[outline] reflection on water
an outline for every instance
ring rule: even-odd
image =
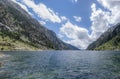
[[[71,51],[52,51],[28,52],[29,51],[22,52],[18,51],[20,52],[8,52],[0,53],[0,56],[4,55],[4,57],[0,57],[0,61],[1,65],[0,68],[0,79],[120,79],[120,52],[110,51]]]

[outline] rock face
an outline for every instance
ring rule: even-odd
[[[120,40],[119,42],[120,38],[120,23],[110,28],[104,33],[95,41],[91,44],[89,45],[87,49],[90,50],[120,50]]]
[[[49,30],[43,26],[36,20],[33,18],[24,10],[18,5],[14,3],[10,0],[0,0],[0,34],[2,39],[4,40],[3,38],[7,36],[12,40],[12,39],[17,40],[23,43],[28,44],[37,48],[42,49],[56,49],[60,50],[65,49],[75,49],[73,48],[67,44],[63,42],[59,39],[58,39],[56,35],[53,31]]]

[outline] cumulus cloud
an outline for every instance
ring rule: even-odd
[[[29,11],[27,7],[28,6],[23,5],[23,4],[16,1],[17,0],[12,0],[13,2],[19,5],[20,5],[20,7],[24,9],[26,11],[31,15],[33,14],[30,12]]]
[[[65,23],[65,25],[64,23],[60,29],[60,34],[63,34],[61,35],[70,39],[73,39],[69,41],[64,41],[71,44],[80,48],[84,48],[87,47],[88,43],[89,43],[90,39],[88,32],[88,30],[86,29],[73,24],[69,21]]]
[[[92,30],[91,38],[94,40],[95,40],[104,32],[109,28],[109,22],[110,18],[109,15],[110,17],[110,12],[106,12],[99,8],[97,10],[96,5],[94,2],[91,6],[92,12],[90,19],[92,22],[91,30]]]
[[[114,24],[120,23],[120,10],[119,12],[120,5],[120,1],[118,0],[96,0],[105,8],[104,10],[101,8],[96,6],[96,5],[94,2],[91,6],[91,11],[92,11],[91,13],[90,20],[92,24],[91,25],[91,34],[88,34],[88,30],[84,28],[79,27],[81,26],[73,25],[72,23],[68,22],[61,27],[60,31],[63,36],[61,37],[65,37],[64,36],[72,39],[68,41],[64,41],[66,42],[73,45],[78,47],[79,48],[83,49],[87,47],[90,43],[94,41],[104,32],[109,28],[112,26],[110,25],[116,25]]]
[[[73,19],[74,17],[75,21],[79,22],[83,19],[82,18],[77,16],[73,16]]]
[[[43,3],[35,4],[36,3],[32,0],[23,0],[23,3],[34,11],[38,16],[39,17],[47,21],[50,21],[54,23],[56,22],[59,23],[61,22],[61,20],[57,13],[53,11],[53,10],[49,8],[44,4]]]
[[[100,8],[96,8],[96,4],[94,2],[91,6],[92,12],[90,19],[92,22],[92,26],[91,27],[92,31],[91,38],[93,38],[93,40],[95,40],[104,32],[111,26],[109,25],[114,25],[120,22],[119,18],[120,20],[120,10],[119,12],[120,5],[120,1],[118,0],[98,0],[99,3],[106,9],[108,10],[103,10]]]
[[[120,0],[98,0],[99,3],[111,12],[110,20],[111,18],[110,22],[111,24],[115,24],[120,22],[119,18],[120,20],[120,10],[119,12],[120,6]]]
[[[70,38],[75,38],[76,39],[80,38],[81,39],[85,39],[86,37],[87,35],[88,37],[88,30],[84,28],[80,27],[76,25],[74,25],[70,22],[68,21],[67,23],[63,24],[61,28],[60,29],[61,33],[64,33],[64,35]],[[72,32],[72,33],[71,34],[71,32]]]
[[[16,0],[11,0],[14,2],[18,4],[25,10],[30,14],[33,15],[29,10],[28,8],[31,8],[36,15],[40,18],[45,21],[49,21],[55,23],[61,23],[63,21],[69,20],[64,16],[59,16],[59,14],[51,9],[51,8],[48,7],[44,4],[43,3],[35,4],[34,0],[22,0],[19,2]]]

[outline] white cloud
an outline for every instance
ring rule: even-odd
[[[26,11],[31,15],[32,15],[31,11],[30,13],[27,7],[21,3],[16,1],[17,0],[12,0],[13,2],[19,4],[17,5],[21,5],[19,6],[24,9]]]
[[[91,6],[92,12],[90,19],[92,22],[91,30],[92,30],[91,38],[94,40],[95,40],[104,32],[109,28],[109,21],[110,17],[108,16],[110,16],[110,12],[106,12],[101,9],[100,8],[96,9],[96,4],[93,3]]]
[[[76,25],[71,24],[73,23],[68,22],[61,27],[60,31],[62,35],[62,37],[66,37],[71,39],[68,41],[64,41],[66,42],[73,45],[78,47],[79,48],[85,48],[93,41],[94,41],[104,32],[111,26],[109,25],[115,25],[116,23],[120,23],[120,10],[119,12],[120,5],[120,1],[110,0],[98,0],[99,3],[107,9],[108,10],[104,10],[100,8],[97,8],[95,3],[92,4],[91,7],[92,12],[90,18],[90,19],[92,23],[91,28],[91,34],[88,34],[88,30],[84,28],[82,28]]]
[[[76,3],[79,1],[77,0],[72,0],[73,4],[75,2]]]
[[[96,8],[96,4],[94,2],[91,7],[92,11],[92,13],[90,19],[92,22],[92,27],[91,25],[92,32],[91,37],[94,41],[95,40],[105,31],[109,28],[111,24],[114,25],[120,22],[119,18],[120,20],[120,10],[119,12],[120,5],[120,1],[116,0],[98,0],[98,1],[103,7],[107,9],[108,10],[103,10],[100,8]]]
[[[61,20],[63,21],[67,21],[68,20],[65,16],[61,16]]]
[[[76,25],[74,25],[70,22],[68,21],[67,23],[63,24],[61,28],[60,29],[60,33],[62,36],[63,38],[63,36],[68,38],[73,40],[68,41],[64,41],[66,42],[73,45],[78,47],[81,48],[86,48],[89,43],[90,45],[90,38],[88,32],[88,30],[84,28],[80,27]]]
[[[75,39],[68,41],[63,41],[69,44],[73,45],[79,48],[80,49],[87,49],[85,48],[89,45],[88,44],[92,43],[91,42],[85,39],[86,40]]]
[[[77,16],[73,16],[73,19],[74,17],[75,21],[79,22],[83,19],[82,18]]]
[[[75,0],[76,3],[78,0]]]
[[[39,21],[40,24],[45,25],[47,23],[44,21]]]
[[[63,24],[61,28],[60,29],[61,33],[64,33],[64,35],[70,38],[75,38],[76,39],[80,38],[83,39],[87,37],[83,37],[88,35],[88,30],[84,28],[80,27],[76,25],[74,25],[70,22],[68,21],[67,23]],[[72,32],[72,33],[71,34],[71,32]]]
[[[54,23],[57,22],[55,23],[60,23],[61,21],[61,20],[57,13],[53,11],[53,10],[49,8],[44,4],[43,3],[35,4],[33,0],[23,0],[23,3],[33,10],[38,16],[39,17],[43,19],[43,20],[50,21]]]
[[[34,0],[21,0],[21,2],[19,2],[16,0],[11,0],[14,2],[20,5],[21,7],[22,8],[28,12],[29,14],[33,16],[33,15],[28,9],[28,7],[32,9],[38,17],[39,17],[43,20],[45,21],[49,21],[55,23],[61,23],[62,21],[66,21],[69,19],[64,16],[59,16],[59,14],[46,6],[46,5],[42,3],[36,4],[35,4]]]
[[[120,9],[119,11],[120,7],[120,0],[98,0],[99,3],[101,3],[101,5],[108,9],[111,13],[110,20],[111,18],[110,22],[111,24],[115,24],[120,22],[119,18],[120,20]]]

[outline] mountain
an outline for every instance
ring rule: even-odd
[[[10,0],[0,0],[0,46],[1,50],[31,50],[48,49],[54,49],[58,50],[67,49],[77,49],[76,47],[72,47],[68,44],[65,43],[59,39],[53,31],[49,30],[39,23],[37,20],[33,18],[24,10],[17,4],[13,2]]]
[[[70,49],[71,50],[82,50],[70,44],[67,44],[67,45]]]
[[[120,23],[118,23],[118,24],[110,28],[104,33],[95,41],[86,48],[89,50],[120,50]]]

